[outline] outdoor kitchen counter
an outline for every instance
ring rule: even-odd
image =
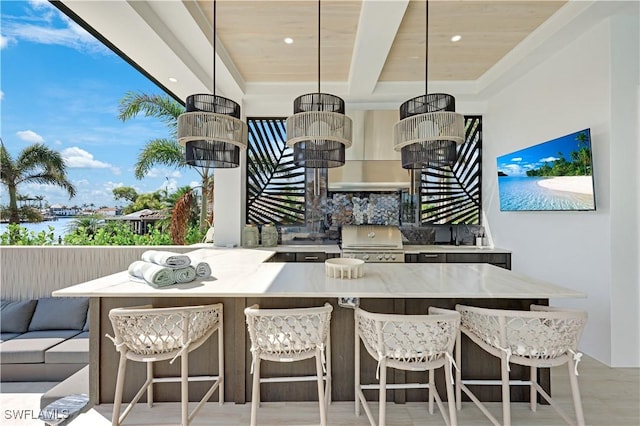
[[[298,298],[303,297],[417,298],[500,298],[504,299],[525,298],[582,298],[584,294],[487,264],[444,264],[366,263],[364,267],[364,277],[352,280],[330,278],[325,275],[324,263],[295,263],[265,262],[275,252],[266,250],[212,248],[196,250],[188,253],[194,261],[204,261],[209,263],[212,269],[212,278],[158,289],[143,283],[131,281],[126,271],[121,272],[56,291],[53,296],[109,297],[274,297]]]
[[[93,404],[112,403],[118,366],[118,355],[112,343],[104,334],[114,335],[108,315],[112,308],[150,304],[157,307],[220,303],[224,305],[225,377],[225,400],[243,404],[251,399],[251,356],[243,308],[257,303],[264,308],[285,308],[319,306],[327,302],[333,305],[331,328],[333,376],[332,399],[336,401],[354,401],[354,331],[353,310],[337,305],[338,297],[358,297],[361,308],[376,312],[411,314],[425,314],[429,305],[453,309],[457,303],[500,309],[529,309],[530,304],[547,304],[550,298],[583,298],[582,293],[518,274],[489,264],[420,264],[368,263],[364,265],[365,275],[361,279],[343,280],[326,278],[323,263],[290,263],[266,262],[276,251],[248,249],[200,248],[188,253],[194,261],[207,261],[212,267],[212,277],[205,280],[158,289],[142,283],[130,281],[125,271],[56,291],[53,296],[90,296],[90,397]],[[463,336],[462,372],[465,378],[500,378],[500,366],[496,359],[482,351]],[[293,384],[269,384],[262,387],[261,400],[266,401],[312,401],[317,399],[316,385],[310,381]],[[211,339],[191,355],[189,363],[190,374],[211,374],[217,371],[217,339]],[[131,399],[145,378],[147,369],[141,363],[129,363],[124,393],[125,401]],[[154,392],[155,401],[180,401],[180,386],[158,385]],[[389,399],[398,402],[426,400],[426,390],[395,390]],[[362,379],[375,382],[377,363],[363,350],[361,361]],[[315,375],[313,359],[287,365],[287,374]],[[477,396],[486,401],[500,401],[499,387],[479,387]],[[179,364],[160,363],[154,367],[157,377],[179,374]],[[418,372],[393,371],[389,382],[403,383],[416,381]],[[264,363],[261,369],[264,376],[283,374],[281,363]],[[525,386],[512,389],[512,401],[527,401],[529,393]],[[206,388],[204,383],[192,383],[190,387],[191,401],[198,400]],[[528,369],[513,365],[510,378],[526,380],[529,376]],[[540,384],[550,391],[549,371],[540,370]],[[445,376],[436,375],[437,386],[441,387]]]

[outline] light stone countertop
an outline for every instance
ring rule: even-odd
[[[323,263],[296,263],[264,262],[275,252],[264,249],[258,250],[235,248],[201,248],[188,253],[194,262],[207,261],[212,269],[212,278],[158,289],[146,284],[130,281],[127,271],[121,272],[56,291],[53,296],[114,297],[332,297],[395,298],[582,298],[587,296],[583,293],[515,273],[489,264],[421,263],[368,263],[364,265],[364,277],[357,279],[335,279],[326,277]]]

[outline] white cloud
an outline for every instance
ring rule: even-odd
[[[22,140],[26,142],[33,143],[42,143],[44,142],[44,138],[42,136],[31,130],[27,130],[23,131],[20,131],[16,132],[17,136]]]
[[[160,185],[157,189],[157,191],[165,191],[165,189],[168,193],[172,193],[176,191],[178,187],[178,183],[177,183],[176,179],[166,179],[166,181]]]
[[[0,100],[3,100],[4,98],[4,93],[1,89],[0,91]]]
[[[551,156],[552,157],[548,157],[540,159],[540,162],[544,163],[547,162],[553,162],[558,160],[559,158]]]
[[[172,170],[164,168],[157,168],[153,167],[155,168],[150,169],[146,176],[150,178],[181,178],[182,174],[177,170]]]
[[[125,185],[121,182],[114,182],[108,181],[103,183],[103,186],[105,189],[110,191],[116,188],[122,187]]]
[[[11,43],[16,43],[21,40],[35,43],[66,46],[79,51],[107,54],[113,54],[110,50],[81,27],[46,1],[30,1],[31,6],[35,9],[39,9],[38,20],[26,23],[26,19],[19,22],[13,21],[3,22],[3,36],[0,42],[0,47],[4,48]],[[42,13],[42,9],[49,9],[51,13]]]
[[[522,157],[514,157],[516,158],[512,158],[511,161],[516,162],[518,162],[522,161]]]
[[[189,185],[191,188],[195,188],[201,186],[202,184],[202,183],[197,181],[193,181],[189,183]]]
[[[69,168],[95,168],[99,169],[110,168],[114,169],[111,164],[96,160],[94,158],[92,154],[78,147],[65,148],[61,153],[62,157]]]

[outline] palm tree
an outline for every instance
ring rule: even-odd
[[[34,198],[38,201],[38,205],[39,209],[42,209],[43,205],[43,202],[45,198],[43,195],[38,195]]]
[[[148,141],[139,154],[135,167],[135,175],[137,179],[141,179],[157,164],[178,168],[191,167],[184,162],[184,151],[177,141],[177,124],[178,116],[184,112],[182,105],[166,95],[150,95],[142,93],[129,92],[120,100],[119,117],[123,122],[142,113],[147,117],[156,117],[166,124],[170,131],[170,138],[158,138]],[[200,214],[200,229],[203,233],[207,228],[207,193],[206,188],[213,184],[213,174],[209,167],[194,167],[202,181],[202,206]]]
[[[66,190],[71,199],[76,193],[76,189],[68,179],[66,173],[66,166],[60,154],[56,151],[50,149],[43,144],[34,144],[21,151],[15,161],[8,152],[3,143],[0,143],[0,180],[7,188],[9,196],[9,223],[20,223],[17,205],[17,189],[18,185],[29,182],[59,186]]]

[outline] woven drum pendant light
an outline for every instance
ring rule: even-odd
[[[232,100],[216,95],[215,77],[216,73],[216,0],[213,4],[213,79],[212,94],[196,94],[188,96],[186,100],[186,112],[178,117],[178,143],[185,147],[185,160],[186,164],[199,167],[226,168],[238,167],[240,163],[240,150],[247,149],[247,126],[240,118],[240,106]]]
[[[401,152],[402,167],[406,169],[419,169],[430,166],[452,166],[457,159],[457,145],[463,143],[465,139],[464,119],[463,115],[455,112],[455,98],[451,95],[439,93],[429,94],[427,90],[428,70],[428,32],[429,8],[427,0],[425,4],[425,39],[425,94],[408,100],[400,106],[400,121],[394,125],[394,149]]]
[[[350,118],[345,115],[345,103],[341,98],[331,94],[320,93],[320,21],[321,14],[320,1],[318,1],[318,93],[311,93],[299,96],[294,102],[294,114],[287,119],[286,127],[287,135],[287,146],[292,147],[294,151],[294,161],[296,165],[314,169],[339,167],[345,164],[345,149],[352,145],[352,123]]]

